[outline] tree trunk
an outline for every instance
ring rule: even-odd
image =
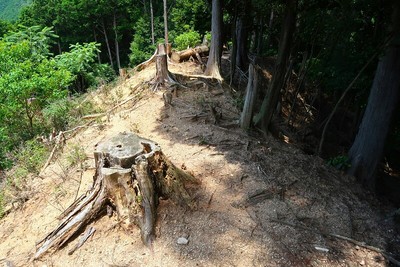
[[[249,66],[249,75],[248,82],[246,90],[246,94],[245,101],[243,109],[240,120],[240,127],[244,129],[246,129],[250,128],[250,126],[253,114],[254,106],[256,100],[258,88],[258,76],[257,71],[251,63]]]
[[[104,209],[114,210],[123,229],[129,232],[135,224],[140,228],[142,241],[146,246],[151,247],[154,236],[154,229],[157,213],[158,197],[169,198],[176,203],[190,208],[194,208],[192,201],[184,186],[185,182],[197,182],[193,177],[174,166],[163,154],[159,145],[152,141],[140,137],[132,133],[121,133],[97,146],[95,153],[96,171],[92,188],[85,194],[80,197],[68,208],[61,215],[61,220],[58,226],[43,239],[37,243],[38,247],[34,256],[36,260],[51,248],[58,249],[64,245],[75,235],[94,219],[99,217]]]
[[[169,44],[168,35],[168,30],[167,13],[167,0],[163,0],[164,14],[164,23],[165,39],[165,43],[166,45]]]
[[[109,42],[108,37],[106,30],[105,24],[103,19],[102,24],[103,32],[105,39],[108,52],[110,63],[111,66],[113,66],[113,60],[112,56]]]
[[[211,41],[210,52],[205,73],[207,75],[217,79],[222,80],[220,72],[221,63],[222,47],[222,12],[220,0],[212,0],[212,26],[211,33],[212,37]]]
[[[152,0],[150,0],[150,10],[151,26],[151,33],[152,45],[156,44],[155,43],[154,27],[154,18],[153,9]]]
[[[206,54],[209,50],[209,49],[207,45],[202,45],[194,48],[190,48],[182,51],[176,52],[172,52],[171,59],[176,62],[187,60],[191,57],[197,57],[197,55]]]
[[[263,39],[264,23],[263,18],[264,17],[260,16],[259,21],[259,28],[257,28],[257,37],[255,41],[256,42],[255,47],[255,51],[256,55],[260,56],[261,54],[263,43]]]
[[[230,67],[230,84],[231,86],[235,77],[236,69],[236,60],[237,52],[236,54],[237,48],[236,27],[237,19],[237,4],[235,7],[235,11],[233,20],[232,31],[232,46],[231,50]]]
[[[273,115],[278,103],[281,89],[282,89],[286,72],[287,63],[290,55],[290,51],[292,40],[293,34],[295,30],[296,12],[297,0],[286,0],[286,8],[283,26],[281,33],[280,43],[279,45],[277,62],[275,67],[271,83],[269,87],[260,109],[260,113],[256,116],[255,121],[256,124],[260,124],[261,128],[265,131],[267,131]]]
[[[118,36],[117,27],[116,18],[116,14],[114,10],[113,15],[113,26],[115,42],[115,49],[117,65],[118,69],[121,69],[120,60],[119,49]]]
[[[400,49],[398,42],[400,35],[400,3],[395,1],[392,20],[392,25],[394,37],[391,43],[387,48],[385,54],[378,63],[377,69],[369,97],[367,106],[358,133],[352,146],[349,152],[349,158],[351,162],[351,166],[349,173],[356,176],[361,183],[371,190],[375,190],[376,182],[375,175],[380,161],[383,155],[385,141],[389,130],[391,120],[399,98],[400,84]]]
[[[236,24],[236,40],[237,38],[236,47],[236,66],[242,70],[246,70],[247,58],[247,53],[248,47],[247,42],[249,33],[248,16],[249,18],[248,10],[249,12],[248,4],[249,6],[249,1],[240,1],[240,8],[239,6],[240,12]]]
[[[163,85],[167,80],[168,82],[168,73],[167,56],[165,44],[159,44],[158,47],[158,52],[156,56],[156,80],[155,78],[156,83]]]
[[[94,27],[93,29],[93,33],[95,42],[98,43],[96,32]],[[96,54],[97,52],[98,63],[101,64],[101,59],[100,54],[97,50]]]

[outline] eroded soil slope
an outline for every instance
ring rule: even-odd
[[[348,237],[379,248],[395,252],[399,239],[392,225],[388,210],[382,210],[381,205],[360,189],[352,179],[327,166],[320,158],[305,154],[294,146],[272,139],[266,140],[256,136],[252,136],[232,125],[239,117],[228,87],[215,84],[204,85],[200,83],[178,91],[178,96],[173,98],[171,106],[165,106],[162,97],[162,92],[152,93],[135,85],[151,79],[155,73],[154,67],[150,67],[111,89],[102,89],[87,95],[106,110],[133,96],[141,99],[129,101],[72,135],[67,135],[67,142],[63,150],[45,171],[33,181],[31,199],[0,221],[0,263],[18,266],[359,266],[389,266],[384,256],[372,250],[328,235],[335,234]],[[71,255],[67,254],[79,238],[74,239],[63,249],[33,262],[29,261],[35,250],[35,243],[58,224],[58,215],[78,196],[91,187],[94,170],[93,152],[95,145],[105,139],[123,131],[131,131],[159,143],[165,153],[175,165],[183,168],[195,175],[202,183],[190,190],[198,208],[194,210],[186,210],[162,199],[158,210],[157,233],[153,252],[143,246],[138,229],[130,233],[124,232],[119,226],[115,215],[110,218],[105,215],[91,222],[96,232],[81,248]],[[83,148],[87,157],[82,166],[68,167],[67,155],[78,148]],[[192,73],[201,73],[200,68],[192,63],[170,65],[171,72]],[[187,245],[178,245],[176,240],[183,236],[190,241]],[[210,107],[216,111],[219,125],[215,125],[215,120]]]

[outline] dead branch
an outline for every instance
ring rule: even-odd
[[[59,146],[62,141],[65,142],[65,139],[64,132],[60,131],[56,139],[56,143],[53,148],[46,162],[42,168],[39,174],[39,177],[43,172],[46,168],[47,168],[51,161],[55,153],[55,152]]]

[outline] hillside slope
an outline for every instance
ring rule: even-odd
[[[32,1],[28,0],[1,0],[0,3],[0,19],[8,21],[14,21],[17,19],[22,8],[27,5]]]
[[[178,96],[173,98],[171,106],[164,106],[161,92],[148,92],[148,81],[155,75],[155,68],[151,66],[111,89],[103,88],[89,94],[86,99],[92,99],[106,110],[133,96],[137,97],[116,109],[111,113],[67,136],[67,142],[63,150],[41,176],[34,179],[30,199],[19,209],[11,213],[0,221],[0,263],[11,263],[17,266],[357,266],[387,266],[387,258],[381,253],[339,238],[333,238],[333,234],[345,236],[379,248],[396,252],[399,240],[387,210],[382,209],[380,203],[368,196],[352,179],[327,166],[320,158],[305,154],[294,146],[277,141],[272,138],[266,141],[256,136],[251,136],[237,127],[223,128],[238,119],[239,115],[227,86],[216,84],[198,84],[178,91]],[[93,151],[97,143],[122,131],[130,131],[157,142],[176,166],[180,166],[190,172],[202,182],[197,188],[191,188],[192,197],[197,204],[196,210],[186,210],[164,199],[160,202],[154,247],[153,252],[142,245],[138,228],[129,233],[123,232],[114,216],[97,218],[91,224],[96,230],[95,234],[79,249],[72,255],[67,254],[79,239],[74,239],[63,249],[33,262],[31,258],[35,250],[35,244],[58,224],[58,216],[78,196],[83,193],[91,186],[94,173]],[[68,167],[68,155],[78,147],[84,149],[87,158],[80,167]],[[170,65],[171,72],[201,73],[200,67],[192,62]],[[210,106],[222,114],[219,125],[215,125]],[[188,245],[178,245],[176,240],[182,236],[189,240]]]

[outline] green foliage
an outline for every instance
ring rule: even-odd
[[[351,167],[350,161],[348,157],[343,155],[341,155],[332,158],[328,160],[328,164],[332,166],[337,169],[342,170],[346,170]]]
[[[151,44],[150,36],[148,34],[148,30],[150,27],[149,22],[144,19],[145,18],[140,18],[137,22],[135,26],[135,33],[133,37],[133,40],[130,46],[130,50],[131,52],[129,56],[131,66],[134,66],[146,60],[153,54],[155,50],[155,46]]]
[[[87,157],[85,152],[83,148],[82,147],[78,145],[74,145],[71,150],[67,156],[67,160],[70,167],[80,164],[84,161],[85,161]]]
[[[0,2],[0,19],[10,21],[14,21],[17,19],[20,12],[22,8],[30,3],[32,1],[26,0],[3,0],[1,1]]]
[[[57,132],[66,130],[68,126],[69,128],[73,127],[79,123],[80,119],[83,115],[94,113],[101,112],[101,110],[96,109],[90,101],[84,101],[82,104],[80,98],[64,98],[53,102],[43,109],[43,114],[46,124],[48,130],[53,129]]]
[[[207,31],[204,35],[204,37],[209,45],[211,44],[211,32]]]
[[[62,98],[64,99],[60,99],[53,102],[44,109],[43,110],[43,115],[48,125],[48,129],[54,129],[58,132],[66,129],[68,125],[72,118],[71,117],[70,112],[73,108],[73,106],[72,101],[67,98]]]
[[[41,110],[54,100],[61,99],[67,95],[67,89],[72,80],[72,75],[67,69],[59,67],[53,59],[49,57],[49,49],[47,48],[54,36],[50,28],[42,29],[35,27],[26,28],[21,32],[14,32],[9,34],[2,40],[0,40],[0,117],[3,118],[0,122],[0,139],[2,148],[0,151],[0,167],[4,168],[9,165],[6,156],[7,152],[16,147],[20,143],[33,137],[42,131],[44,126]]]
[[[97,64],[95,63],[100,44],[93,42],[89,43],[70,45],[70,51],[61,54],[55,57],[55,60],[60,68],[64,68],[70,71],[74,76],[75,81],[75,85],[74,90],[78,92],[83,92],[87,88],[91,86],[99,84],[101,82],[107,82],[111,80],[115,75],[111,68],[104,64]]]
[[[179,50],[183,50],[189,47],[194,47],[201,42],[200,38],[200,34],[192,29],[187,32],[179,35],[174,39],[174,40],[176,47]],[[185,26],[189,27],[188,25]]]
[[[203,33],[211,29],[211,13],[207,1],[203,0],[194,1],[188,0],[177,0],[171,12],[170,17],[173,25],[173,29],[177,35],[179,35],[186,32],[188,30],[183,26],[188,25],[190,29],[194,29],[199,32]]]
[[[20,25],[18,31],[10,32],[4,37],[5,42],[14,43],[28,42],[29,46],[31,57],[36,58],[34,59],[40,60],[47,57],[52,55],[49,50],[50,46],[58,36],[53,31],[52,27],[46,27],[34,26],[28,27]]]
[[[309,61],[309,67],[308,76],[310,79],[318,82],[325,93],[332,94],[340,94],[350,83],[358,73],[358,72],[375,52],[385,38],[385,26],[382,20],[380,26],[373,22],[380,16],[384,14],[382,4],[365,0],[359,0],[355,1],[343,1],[335,3],[328,1],[317,1],[303,2],[300,7],[306,11],[299,18],[299,23],[300,27],[298,31],[299,42],[304,46],[309,46],[308,50],[313,52],[312,57]],[[353,87],[353,92],[359,95],[364,95],[368,94],[376,64],[372,63],[356,82]],[[299,54],[298,62],[301,62],[302,56]]]
[[[17,175],[19,176],[23,176],[27,173],[39,174],[40,170],[43,165],[45,160],[46,160],[49,153],[48,149],[40,142],[36,140],[30,140],[21,145],[14,153],[14,159],[17,163],[21,173],[24,175]]]

